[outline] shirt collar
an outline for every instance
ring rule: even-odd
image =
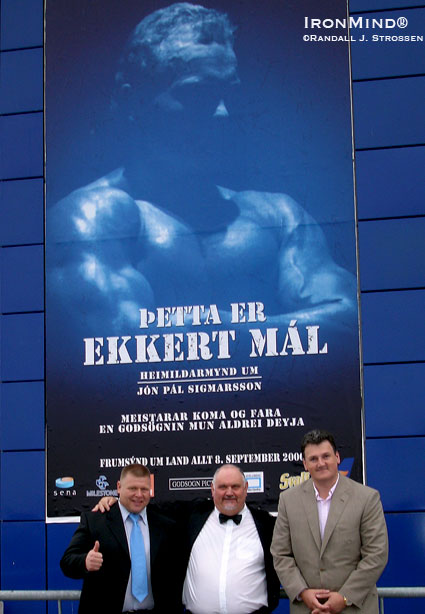
[[[320,496],[318,491],[314,483],[313,481],[313,484],[314,490],[317,502],[318,501],[327,501],[331,499],[333,495],[339,480],[339,472],[337,478],[337,479],[334,485],[330,488],[329,493],[326,499],[324,499]]]
[[[119,505],[123,520],[125,523],[130,513],[120,501],[118,501],[118,505]],[[139,514],[140,517],[144,523],[145,524],[147,524],[147,517],[146,506]]]

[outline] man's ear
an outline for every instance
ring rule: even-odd
[[[340,456],[338,450],[336,453],[337,462],[338,464],[339,465],[341,461]]]
[[[117,482],[117,488],[118,494],[120,494],[121,486],[119,479]]]

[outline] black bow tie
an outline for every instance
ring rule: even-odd
[[[226,515],[222,513],[219,513],[219,520],[221,524],[225,523],[229,520],[233,520],[235,524],[239,525],[243,516],[240,514],[238,514],[231,516]]]

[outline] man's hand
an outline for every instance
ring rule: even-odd
[[[330,596],[330,591],[326,589],[305,589],[300,593],[300,597],[307,607],[308,607],[312,614],[318,614],[321,612],[329,612],[329,608],[327,607],[327,603],[321,603],[321,601],[328,600],[329,594]]]
[[[346,606],[345,605],[343,596],[337,592],[332,592],[328,591],[328,597],[323,605],[325,609],[314,609],[311,614],[319,614],[324,611],[330,614],[338,614],[344,610]]]
[[[110,496],[104,496],[106,497],[102,497],[92,510],[94,512],[101,511],[99,512],[103,513],[110,510],[110,507],[114,505],[117,501],[118,500],[114,497]]]
[[[103,555],[99,550],[100,546],[99,541],[96,540],[93,549],[89,551],[86,557],[85,563],[87,571],[91,572],[94,571],[98,571],[101,567],[103,563]]]

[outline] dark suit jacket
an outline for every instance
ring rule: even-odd
[[[80,524],[60,562],[63,573],[71,578],[84,580],[79,608],[79,614],[93,614],[100,611],[110,614],[120,614],[122,611],[131,565],[125,530],[119,506],[115,505],[106,514],[87,512],[82,514]],[[148,506],[147,511],[150,539],[151,581],[156,613],[167,614],[181,611],[181,594],[176,580],[174,556],[177,550],[175,523]],[[103,564],[100,570],[95,572],[87,572],[85,565],[86,554],[93,548],[96,539],[100,542],[100,551],[103,555]]]
[[[248,506],[255,522],[264,553],[268,598],[268,607],[271,612],[278,606],[280,591],[280,583],[274,570],[270,549],[275,519],[269,513],[249,505]],[[185,518],[180,520],[184,526],[183,532],[182,569],[185,573],[181,579],[183,583],[189,560],[191,551],[197,537],[214,508],[214,504],[212,500],[206,500],[191,501],[186,509]]]

